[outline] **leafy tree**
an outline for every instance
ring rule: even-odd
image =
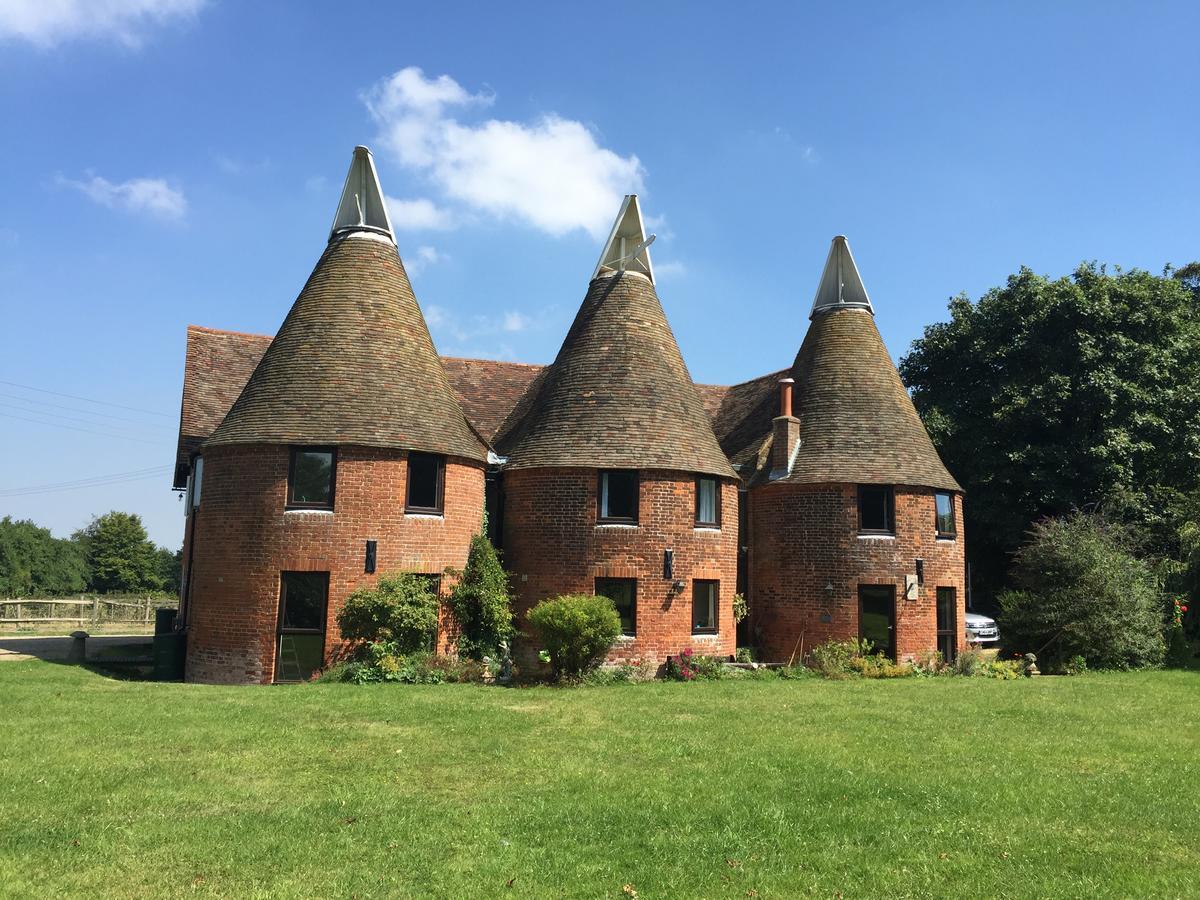
[[[342,639],[353,641],[393,643],[395,652],[403,654],[425,649],[436,630],[440,602],[428,579],[412,573],[396,573],[380,577],[373,587],[359,589],[351,593],[336,618]]]
[[[899,366],[903,377],[942,457],[966,490],[967,547],[978,597],[992,595],[1004,585],[1014,552],[1032,522],[1081,508],[1102,508],[1110,519],[1134,526],[1145,554],[1179,560],[1183,531],[1200,509],[1200,289],[1200,266],[1192,265],[1160,277],[1139,270],[1111,273],[1093,264],[1080,266],[1071,277],[1051,281],[1025,268],[974,303],[963,295],[950,301],[950,322],[930,325]]]
[[[86,589],[88,572],[83,553],[74,541],[54,538],[48,529],[40,527],[28,520],[15,521],[5,516],[0,522],[0,596],[9,597],[50,596],[78,592]]]
[[[157,589],[161,586],[156,547],[148,538],[140,517],[136,514],[113,511],[95,518],[74,537],[84,550],[90,570],[90,589],[100,592],[128,592]]]
[[[1073,657],[1083,656],[1088,668],[1132,668],[1161,665],[1164,654],[1164,606],[1158,583],[1150,567],[1131,552],[1127,531],[1094,514],[1074,513],[1065,517],[1047,519],[1035,525],[1026,544],[1018,552],[1012,576],[1017,589],[1000,594],[1003,639],[1006,651],[1037,654],[1045,669],[1060,672]]]
[[[466,568],[459,574],[459,580],[450,593],[449,604],[460,629],[458,644],[460,654],[477,661],[485,656],[497,657],[500,653],[500,645],[510,643],[515,632],[508,575],[501,565],[497,552],[489,539],[483,533],[472,537]]]
[[[156,574],[159,589],[178,596],[181,590],[182,574],[182,548],[173,552],[165,547],[158,547],[155,552]]]

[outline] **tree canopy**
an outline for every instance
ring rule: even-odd
[[[54,538],[49,530],[26,520],[15,521],[5,516],[0,522],[0,597],[45,596],[60,595],[84,590],[88,580],[88,568],[81,548],[74,541]]]
[[[1102,508],[1112,521],[1133,525],[1144,553],[1179,560],[1189,523],[1197,522],[1200,508],[1200,267],[1195,264],[1158,276],[1139,270],[1110,272],[1095,264],[1084,264],[1070,276],[1052,281],[1025,268],[975,302],[962,295],[950,301],[950,321],[929,326],[900,364],[900,372],[945,463],[966,490],[967,547],[977,588],[990,597],[1005,584],[1012,556],[1034,521],[1084,508]]]

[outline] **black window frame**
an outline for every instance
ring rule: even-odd
[[[278,683],[300,683],[296,680],[280,678],[280,662],[282,654],[282,639],[288,635],[321,635],[321,660],[323,665],[328,636],[327,632],[329,604],[330,572],[322,571],[282,570],[280,574],[279,599],[277,617],[275,662],[274,681]],[[320,628],[307,628],[285,627],[284,623],[286,610],[288,578],[291,575],[311,576],[315,575],[324,576],[324,595],[320,618],[322,624]]]
[[[405,501],[404,512],[408,514],[429,515],[444,515],[444,489],[446,462],[446,455],[410,451],[406,460]],[[431,459],[436,460],[437,465],[436,480],[436,506],[430,507],[414,505],[411,501],[412,487],[412,462],[414,457]]]
[[[722,520],[721,485],[720,480],[714,476],[699,475],[695,478],[694,521],[695,527],[706,528],[721,528]],[[702,482],[712,482],[714,487],[714,497],[715,519],[711,521],[705,521],[700,518],[701,488]]]
[[[596,520],[598,524],[612,524],[637,525],[639,521],[640,509],[640,470],[634,469],[603,469],[597,471],[596,492]],[[605,477],[615,474],[633,474],[633,494],[632,499],[633,513],[632,517],[607,516],[603,515],[604,505],[604,493]]]
[[[938,586],[935,590],[935,631],[937,647],[943,658],[943,662],[948,664],[953,662],[957,654],[959,640],[957,590],[954,586]],[[939,619],[942,606],[942,598],[943,593],[949,594],[950,604],[950,620],[947,627],[943,627]]]
[[[289,462],[285,510],[333,510],[336,497],[336,480],[338,460],[337,446],[294,445],[289,447]],[[295,475],[297,456],[302,453],[328,453],[331,457],[329,492],[328,500],[323,502],[303,502],[294,500]]]
[[[866,484],[859,484],[857,494],[858,500],[857,509],[858,531],[859,535],[895,535],[895,491],[893,485]],[[869,491],[886,491],[885,515],[887,520],[887,528],[866,528],[863,524],[863,502],[864,494]]]
[[[714,635],[719,634],[720,622],[720,579],[693,579],[692,604],[692,635]],[[712,603],[712,627],[698,627],[696,622],[697,598],[697,591],[701,585],[711,585],[713,590]]]
[[[936,491],[934,495],[935,503],[935,527],[937,539],[957,539],[957,524],[953,492],[943,491]],[[938,511],[938,498],[943,496],[947,498],[949,502],[949,513],[951,530],[947,531],[943,531],[941,527],[941,517]]]
[[[632,585],[632,603],[629,617],[632,623],[632,630],[626,631],[622,625],[622,636],[629,637],[635,637],[637,632],[637,618],[638,594],[637,585],[638,579],[634,578],[614,577],[597,576],[594,580],[594,595],[606,597],[613,601],[615,606],[616,601],[601,589],[601,582],[617,582],[628,583]]]

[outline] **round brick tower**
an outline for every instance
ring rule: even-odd
[[[355,153],[328,245],[280,329],[228,414],[202,447],[203,474],[199,502],[190,525],[184,615],[188,632],[186,678],[195,682],[251,683],[305,679],[335,656],[340,646],[335,618],[348,593],[386,572],[405,570],[438,579],[447,566],[464,566],[471,536],[482,527],[486,446],[470,427],[451,388],[400,259],[369,151],[359,146]]]
[[[579,311],[554,363],[548,368],[523,418],[497,441],[507,460],[503,470],[505,563],[513,574],[519,621],[540,600],[562,594],[599,594],[614,599],[625,631],[609,658],[662,661],[690,646],[698,653],[727,656],[736,648],[731,602],[737,586],[737,477],[719,447],[701,399],[686,368],[658,298],[637,198],[629,195],[623,205]],[[527,661],[535,647],[526,640],[520,656]]]
[[[873,310],[844,237],[835,237],[813,307],[810,327],[781,391],[780,407],[759,455],[760,464],[749,481],[749,590],[753,633],[766,659],[787,662],[826,640],[864,637],[894,659],[913,659],[935,650],[952,657],[964,641],[965,584],[962,490],[943,465],[901,381],[875,325]],[[795,382],[796,400],[792,407],[790,380]]]

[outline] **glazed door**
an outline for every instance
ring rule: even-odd
[[[895,587],[891,585],[859,585],[859,637],[872,643],[872,652],[880,653],[894,661],[896,657],[895,640]]]

